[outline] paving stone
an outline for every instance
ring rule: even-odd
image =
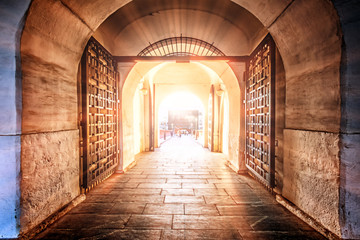
[[[153,183],[140,183],[138,187],[139,188],[155,188],[168,189],[181,188],[181,183],[165,183],[161,184]]]
[[[296,231],[300,230],[309,231],[313,230],[312,228],[300,220],[300,219],[292,217],[279,217],[259,216],[246,216],[244,217],[252,228],[253,230],[258,231]]]
[[[125,188],[137,188],[139,184],[140,183],[133,183],[127,182],[125,183],[118,183],[111,186],[112,189]]]
[[[263,209],[260,209],[249,204],[243,204],[241,205],[218,205],[216,206],[219,211],[221,215],[236,216],[267,216],[261,210]]]
[[[129,178],[128,179],[136,178],[137,179],[142,178],[146,178],[149,176],[145,174],[144,175],[138,174],[131,174],[129,175],[125,175]],[[125,174],[127,174],[126,172]]]
[[[217,176],[204,174],[199,175],[201,174],[195,176],[197,177],[195,178],[202,179],[214,178]],[[186,178],[184,179],[188,178],[192,179],[195,177],[191,175],[177,175],[175,176],[180,176],[182,178]]]
[[[172,215],[132,215],[128,222],[126,226],[127,228],[131,228],[138,229],[136,228],[145,229],[170,229],[172,225]]]
[[[171,179],[175,179],[173,178],[180,179],[184,177],[181,175],[173,175],[165,174],[163,175],[146,175],[148,179],[164,179],[162,178]]]
[[[138,203],[163,203],[164,201],[164,196],[158,195],[125,195],[118,197],[113,201],[117,202]]]
[[[162,189],[154,189],[152,188],[142,189],[136,188],[138,189],[116,189],[111,192],[113,194],[118,194],[117,197],[120,197],[126,195],[158,195],[160,194]]]
[[[120,230],[112,231],[105,235],[100,236],[96,236],[96,239],[116,239],[143,240],[159,240],[161,236],[161,230],[150,230],[126,229],[122,229]]]
[[[130,217],[130,215],[104,215],[100,213],[95,214],[69,214],[59,219],[59,221],[54,224],[51,228],[60,229],[78,229],[100,228],[98,229],[105,228],[109,228],[113,229],[124,228],[126,224]]]
[[[262,201],[257,196],[251,195],[231,195],[231,196],[236,203],[239,204],[247,204],[262,203]]]
[[[242,189],[249,189],[250,191],[250,187],[246,184],[237,182],[238,183],[214,183],[217,188],[223,188],[228,189],[230,188],[235,189],[233,188]]]
[[[129,176],[129,174],[131,178],[131,175],[142,175],[143,173],[143,171],[135,171],[135,169],[131,170],[133,171],[127,171],[125,174]]]
[[[219,215],[219,212],[214,204],[185,204],[185,214],[190,215],[194,214],[203,215]]]
[[[115,174],[113,175],[105,181],[106,183],[117,182],[126,182],[130,179],[127,175],[125,176],[124,174],[120,175],[119,174]]]
[[[162,215],[175,214],[184,214],[184,204],[177,204],[171,203],[159,204],[147,203],[144,211],[143,214],[148,214],[159,215],[164,214]]]
[[[114,203],[111,209],[109,209],[108,213],[111,214],[142,214],[144,210],[145,206],[145,203],[130,203],[132,204],[126,203],[117,202],[115,203]]]
[[[204,198],[201,196],[167,196],[169,195],[165,196],[165,203],[205,203]]]
[[[163,189],[161,193],[161,195],[165,195],[182,196],[193,196],[194,194],[194,190],[192,189]]]
[[[171,171],[170,169],[166,171],[151,170],[149,171],[144,171],[143,174],[154,175],[171,175],[176,174],[176,173],[175,169],[174,171]]]
[[[231,198],[233,197],[227,196],[204,196],[205,200],[206,203],[209,204],[236,204],[236,202]]]
[[[166,183],[166,180],[168,179],[164,178],[163,179],[161,178],[155,178],[157,179],[149,178],[151,179],[145,178],[132,178],[127,182],[132,183]]]
[[[240,216],[217,216],[195,215],[174,215],[173,224],[173,229],[236,229],[253,230],[244,218]]]
[[[258,212],[262,213],[264,215],[272,217],[276,217],[280,216],[285,217],[294,217],[294,215],[289,211],[282,206],[278,204],[278,205],[271,204],[265,203],[267,204],[256,205],[258,204],[252,204]]]
[[[249,195],[247,196],[251,195],[255,197],[259,196],[253,192],[249,187],[249,189],[247,188],[225,188],[225,191],[230,195]]]
[[[114,239],[124,239],[153,240],[158,240],[161,235],[161,230],[151,230],[119,229],[83,229],[80,231],[76,229],[49,229],[38,236],[34,239],[59,240],[68,240],[91,239],[97,240]]]
[[[91,203],[85,202],[84,203],[77,206],[70,211],[69,214],[89,213],[106,213],[113,207],[115,203],[111,202],[105,203],[97,203],[89,202]]]
[[[224,179],[214,178],[209,178],[207,179],[208,183],[222,183],[220,184],[229,183],[241,183],[238,179],[228,178]]]
[[[241,240],[242,238],[238,231],[233,229],[227,230],[211,230],[205,229],[207,230],[164,230],[161,239],[172,240],[205,240],[203,239],[210,240],[231,240],[229,239],[236,240]]]
[[[186,183],[197,184],[201,183],[202,184],[206,184],[208,183],[206,179],[194,179],[191,178],[187,179],[169,179],[168,178],[167,183]]]
[[[228,195],[225,191],[224,189],[218,189],[212,188],[214,189],[201,188],[203,189],[199,188],[201,189],[194,189],[195,196],[196,195],[198,196],[205,195],[209,196],[214,195]]]
[[[116,195],[112,195],[108,194],[107,195],[89,194],[84,202],[85,203],[94,202],[98,203],[101,202],[105,203],[112,202],[116,199],[117,196]]]
[[[94,189],[93,189],[88,193],[93,194],[98,194],[102,195],[111,193],[113,189],[113,186],[109,187],[107,187],[101,186],[101,187]]]
[[[179,175],[198,175],[211,174],[207,171],[196,172],[190,171],[177,171],[176,174]]]
[[[203,188],[209,189],[210,188],[215,188],[215,185],[211,183],[206,184],[196,183],[183,183],[182,186],[182,188],[191,188],[196,189],[194,188],[198,189]]]

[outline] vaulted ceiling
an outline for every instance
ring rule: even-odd
[[[229,0],[201,0],[197,1],[189,0],[133,0],[115,12],[99,27],[94,36],[103,44],[115,55],[136,55],[143,49],[152,43],[161,40],[165,38],[182,36],[200,39],[214,45],[227,55],[248,55],[267,33],[267,31],[257,18],[243,8]]]

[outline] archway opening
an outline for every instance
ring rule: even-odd
[[[247,6],[248,10],[257,16],[265,27],[258,32],[262,33],[268,28],[273,35],[283,56],[287,75],[286,98],[286,118],[287,128],[284,132],[284,143],[289,151],[284,162],[287,173],[288,185],[284,184],[285,196],[312,216],[319,216],[317,205],[309,206],[308,202],[298,198],[294,189],[302,189],[302,186],[310,186],[302,190],[310,195],[315,188],[310,184],[301,184],[292,189],[290,180],[298,171],[292,164],[298,157],[300,149],[292,145],[293,141],[300,144],[312,141],[307,139],[323,139],[324,133],[338,134],[339,99],[338,92],[338,69],[340,41],[337,24],[331,4],[324,1],[315,1],[305,6],[305,1],[293,1],[288,4],[284,2],[276,6],[276,11],[266,14],[254,5]],[[22,133],[27,134],[22,137],[22,151],[31,150],[35,144],[41,146],[41,139],[51,134],[51,141],[57,143],[59,138],[63,136],[63,142],[69,142],[68,146],[77,146],[77,128],[75,85],[76,65],[82,53],[81,49],[90,34],[91,29],[95,29],[111,13],[77,3],[60,4],[43,1],[32,5],[23,34],[22,53],[24,75],[23,88]],[[108,45],[112,55],[130,55],[138,50],[133,48],[142,45],[150,34],[155,32],[147,24],[157,27],[155,14],[144,13],[126,23],[122,22],[123,28],[119,28],[115,37],[105,37],[99,33],[95,34],[104,45]],[[189,31],[188,36],[204,39],[211,43],[205,36],[217,36],[221,40],[228,39],[232,41],[217,45],[227,54],[245,55],[255,46],[264,34],[244,34],[218,24],[219,30],[216,34],[211,32]],[[68,187],[58,191],[60,196],[69,196],[47,211],[52,212],[69,201],[79,192],[77,182],[73,181],[70,190],[69,184],[62,184]],[[69,178],[76,179],[77,173],[74,162],[75,156],[68,154],[62,162],[72,163],[73,172],[69,167],[62,169],[54,166],[54,176],[67,172],[73,173]],[[317,219],[330,229],[338,233],[336,206],[331,211],[335,218]],[[36,224],[48,215],[44,214],[29,220],[22,220],[23,230]],[[56,86],[31,92],[32,86],[47,86],[41,83],[43,79],[55,80]],[[205,25],[212,29],[215,23],[224,22],[217,12],[209,25],[209,21],[200,21],[197,26]],[[245,21],[239,17],[247,15],[236,11],[227,23],[236,22],[238,16],[238,21],[247,25],[256,21]],[[92,8],[98,15],[97,21],[90,20],[78,6],[90,13]],[[180,19],[190,19],[185,16],[194,16],[191,11],[175,10]],[[314,183],[323,182],[316,178],[317,174],[312,174],[311,182],[301,178],[297,182]],[[37,163],[23,154],[21,158],[22,165]],[[41,19],[36,17],[36,13],[48,8],[63,14],[51,15],[51,10],[39,15]],[[199,19],[205,19],[210,11],[203,5]],[[315,196],[313,202],[324,199],[331,199],[338,203],[338,195],[331,198],[323,198]],[[116,39],[116,43],[122,44],[121,49],[108,43],[108,39]],[[58,151],[50,151],[47,157],[57,159]],[[151,39],[151,43],[167,36],[162,33]],[[43,189],[34,183],[41,181],[27,182],[25,177],[24,182],[35,186],[31,189]],[[240,46],[239,42],[246,42],[246,49],[234,49],[234,46]],[[167,16],[165,10],[163,14],[157,14],[160,23]],[[319,90],[316,86],[327,86],[327,90],[321,89],[326,94],[318,94]],[[317,159],[323,161],[338,155],[334,154]],[[33,174],[24,167],[23,176],[29,176]],[[317,144],[305,147],[315,152]],[[239,159],[238,155],[241,149],[233,151],[236,155],[234,159]],[[235,140],[239,131],[231,130]],[[69,24],[63,19],[68,19],[79,24]],[[49,64],[53,64],[54,68],[48,75]],[[39,24],[48,18],[51,24]],[[177,37],[183,30],[179,28],[175,30]],[[240,145],[236,142],[229,144],[235,148]],[[316,167],[309,167],[309,171],[317,171]],[[26,209],[26,204],[32,203],[30,199],[23,203]],[[308,86],[313,86],[314,91],[308,91]],[[255,36],[245,41],[246,37],[237,36]],[[82,22],[76,18],[80,12]],[[306,18],[314,21],[298,21]],[[311,162],[312,158],[307,158],[303,161]],[[334,188],[338,187],[336,180],[334,180]],[[36,135],[40,140],[31,140]],[[75,152],[71,147],[66,152]],[[125,6],[123,11],[131,12]],[[333,175],[337,177],[338,167]],[[39,170],[38,175],[46,176]],[[119,26],[111,23],[109,27]],[[188,25],[195,25],[191,20]],[[333,151],[338,151],[336,144]],[[330,23],[325,25],[319,24],[324,22]],[[223,33],[234,33],[230,36]],[[329,52],[323,49],[334,49]],[[39,45],[43,51],[38,51]],[[25,190],[22,197],[27,195]],[[142,29],[149,29],[143,33]],[[36,99],[40,101],[30,103]],[[114,9],[113,5],[108,9]],[[65,23],[60,25],[55,23]],[[293,36],[297,36],[296,41]]]
[[[204,127],[204,121],[205,113],[203,104],[199,98],[195,95],[189,92],[177,92],[170,95],[164,99],[161,103],[159,107],[158,115],[159,123],[158,121],[159,128],[158,137],[159,145],[171,137],[180,137],[184,135],[192,136],[195,140],[204,145],[204,137],[203,133]]]

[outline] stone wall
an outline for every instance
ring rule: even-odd
[[[343,35],[341,74],[341,89],[342,93],[341,104],[342,108],[341,121],[341,161],[340,170],[341,174],[340,183],[340,221],[342,232],[342,237],[350,239],[360,239],[360,159],[360,80],[360,49],[359,45],[360,39],[360,14],[360,6],[359,1],[353,0],[346,1],[336,0],[332,0],[338,11]]]
[[[86,43],[91,32],[89,26],[79,19],[72,11],[59,1],[42,1],[34,0],[27,13],[26,21],[21,38],[21,49],[22,83],[22,115],[21,158],[21,192],[20,196],[21,212],[20,221],[21,233],[25,233],[78,196],[80,192],[79,172],[79,142],[77,88],[77,74],[79,62]]]
[[[321,0],[308,1],[304,0],[296,0],[291,3],[268,29],[274,38],[284,63],[286,78],[285,125],[283,146],[284,150],[283,167],[284,177],[282,195],[316,220],[333,233],[340,235],[339,214],[339,180],[340,175],[339,166],[340,162],[339,155],[339,139],[341,108],[340,103],[340,71],[339,67],[341,58],[341,39],[339,22],[333,5],[329,1]]]
[[[79,181],[79,130],[72,130],[70,131],[63,131],[47,133],[23,135],[21,139],[22,156],[21,173],[21,231],[25,232],[40,223],[49,216],[71,201],[80,194]]]
[[[297,206],[336,234],[340,236],[339,215],[339,177],[340,173],[339,168],[339,134],[305,131],[285,129],[284,134],[284,159],[284,179],[283,196],[292,202]]]
[[[275,73],[276,71],[275,86],[275,145],[275,188],[277,193],[281,194],[283,186],[283,152],[284,140],[283,131],[285,127],[285,109],[286,83],[285,72],[281,57],[278,51],[276,51],[276,57],[275,61],[276,65]]]
[[[20,0],[16,1],[8,0],[2,0],[0,3],[0,113],[0,209],[0,238],[16,238],[19,231],[19,194],[20,190],[19,185],[18,178],[20,170],[20,143],[22,102],[21,69],[19,52],[16,50],[19,48],[21,32],[23,28],[24,21],[23,17],[25,12],[29,5],[30,0]]]

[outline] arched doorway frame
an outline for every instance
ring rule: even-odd
[[[294,1],[280,8],[273,14],[263,14],[266,9],[257,9],[257,4],[249,5],[238,1],[240,5],[244,6],[252,13],[259,18],[262,23],[267,27],[277,43],[280,52],[283,57],[287,78],[295,81],[299,74],[299,69],[310,74],[306,76],[309,80],[317,72],[309,72],[312,65],[317,66],[318,70],[325,69],[330,66],[339,70],[340,66],[341,48],[341,40],[339,35],[340,29],[336,12],[330,2],[322,1],[313,1],[309,6],[305,6],[305,1]],[[17,89],[23,92],[24,101],[23,106],[23,121],[22,130],[23,134],[42,132],[48,131],[52,127],[41,129],[31,125],[33,119],[30,114],[32,106],[29,106],[30,101],[26,100],[32,97],[27,90],[30,85],[37,82],[31,80],[29,76],[33,67],[30,63],[36,60],[46,60],[45,62],[61,65],[65,65],[65,68],[59,68],[67,77],[75,79],[76,71],[75,67],[81,56],[82,50],[91,34],[92,29],[94,29],[110,14],[99,11],[101,15],[95,22],[72,14],[80,11],[74,6],[72,8],[67,5],[60,9],[72,20],[76,21],[78,25],[67,24],[61,28],[51,29],[54,25],[50,24],[42,30],[36,29],[43,36],[47,36],[50,40],[47,44],[37,35],[32,35],[28,28],[35,27],[42,24],[34,22],[25,27],[24,33],[30,41],[20,47],[28,53],[22,56],[23,62],[22,66],[24,70],[24,89]],[[331,125],[329,129],[324,128],[318,121],[314,124],[319,129],[312,129],[312,131],[328,132],[335,135],[339,134],[340,124],[340,96],[336,97],[340,91],[340,75],[338,71],[328,75],[334,88],[334,92],[329,103],[335,106],[333,117],[329,120]],[[308,42],[312,39],[317,39],[314,49],[332,49],[331,55],[327,55],[317,52],[304,56],[301,52],[309,47]],[[70,60],[68,64],[64,64],[55,60],[55,56],[62,56],[61,48],[65,47],[58,44],[63,41],[72,50],[72,54],[68,52],[66,58]],[[322,29],[322,32],[316,31],[312,24],[316,25],[320,19],[326,19],[332,23],[330,28]],[[82,30],[77,37],[69,38],[65,30],[69,25]],[[302,29],[297,23],[300,16],[305,16],[309,19],[314,19],[313,23],[307,23],[306,27]],[[42,4],[53,4],[37,2],[31,6],[32,11],[32,17],[37,10],[42,9]],[[62,17],[60,13],[52,17],[43,16],[52,23],[59,22]],[[69,120],[69,125],[61,124],[60,128],[67,129],[75,129],[76,124]],[[54,51],[40,53],[36,51],[36,47],[40,48],[40,44]],[[287,20],[292,20],[286,24],[293,26],[292,30],[284,27]],[[289,41],[294,35],[303,37],[292,41]],[[307,58],[311,59],[306,64],[302,65],[301,56],[305,62]],[[291,118],[288,122],[290,128],[295,124]],[[55,39],[51,36],[60,36],[62,32],[62,39]],[[42,64],[38,68],[46,70],[46,65]],[[87,27],[81,26],[81,22],[86,23]],[[34,74],[34,78],[41,78],[41,76]],[[118,6],[122,6],[125,3],[121,1]],[[291,13],[292,17],[286,15],[287,12]],[[321,12],[317,11],[310,9],[321,9]],[[325,46],[323,48],[319,47],[320,43]],[[320,99],[328,99],[320,95]],[[339,230],[335,230],[337,234],[341,234]],[[297,51],[292,51],[296,48],[293,46],[297,46]],[[69,13],[70,8],[74,13]],[[95,6],[92,11],[96,12]],[[282,6],[279,2],[277,6]],[[306,82],[308,79],[302,78]],[[24,150],[26,147],[22,144]],[[107,7],[105,3],[103,6]]]
[[[126,122],[123,122],[123,128],[131,129],[133,121],[130,117],[132,116],[132,99],[139,83],[147,90],[147,95],[145,100],[149,103],[144,103],[147,109],[151,105],[152,105],[152,112],[156,113],[157,111],[154,105],[154,102],[150,103],[150,99],[154,100],[154,92],[153,87],[154,75],[166,66],[172,63],[154,62],[139,62],[132,67],[124,82],[123,93],[121,101],[127,104],[127,108],[122,108],[122,115],[126,118]],[[240,101],[240,87],[238,83],[238,80],[233,70],[228,63],[223,61],[217,62],[200,61],[193,64],[197,68],[202,69],[204,73],[209,75],[209,86],[211,85],[214,89],[218,90],[222,84],[223,91],[229,92],[232,104],[229,106],[232,113],[232,117],[238,120],[236,125],[230,123],[230,129],[238,133],[240,128],[240,109],[237,103]],[[123,159],[124,169],[134,158],[134,154],[131,149],[128,151],[124,150],[123,154],[127,155]],[[239,155],[234,154],[228,159],[238,171],[240,167],[238,164]],[[123,138],[126,138],[132,131],[125,130]],[[240,63],[239,68],[245,69],[245,63]],[[153,131],[157,132],[157,128],[153,125]],[[148,129],[147,130],[150,137],[152,131]],[[153,141],[157,137],[155,133],[152,140]],[[235,142],[240,140],[238,138],[232,140]],[[148,110],[146,110],[146,115],[150,114]],[[152,121],[156,122],[156,117]],[[205,127],[207,127],[207,123],[205,123]],[[219,98],[222,100],[223,97]],[[151,124],[149,123],[149,128]]]

